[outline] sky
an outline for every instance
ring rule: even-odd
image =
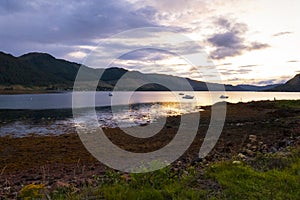
[[[133,29],[148,27],[167,28],[190,39],[172,49],[180,49],[180,54],[159,49],[137,49],[142,42],[140,39],[135,40],[117,41],[105,43],[105,50],[102,51],[103,55],[125,46],[137,47],[133,50],[115,59],[110,66],[122,67],[147,73],[162,73],[187,77],[199,80],[204,80],[195,70],[206,70],[205,66],[192,66],[183,59],[201,49],[213,63],[224,83],[265,85],[285,82],[300,72],[300,0],[294,0],[225,0],[113,0],[81,0],[68,0],[64,1],[54,0],[1,0],[0,5],[0,51],[18,56],[31,52],[43,52],[48,53],[56,57],[80,63],[84,63],[101,42],[125,31],[129,31]]]

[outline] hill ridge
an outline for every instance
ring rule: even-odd
[[[48,90],[71,90],[73,86],[78,70],[82,66],[88,77],[94,80],[98,78],[96,74],[104,73],[97,87],[98,90],[112,90],[116,85],[119,79],[125,74],[127,79],[126,86],[122,89],[127,90],[137,89],[134,86],[145,83],[152,80],[157,80],[168,83],[174,84],[174,88],[178,88],[180,91],[181,81],[186,80],[191,84],[193,90],[200,91],[208,91],[208,85],[212,88],[220,88],[220,84],[214,83],[207,83],[187,78],[162,74],[145,74],[138,71],[129,71],[126,69],[118,67],[95,69],[87,67],[75,62],[71,62],[63,59],[58,59],[48,53],[36,52],[32,52],[24,54],[18,57],[0,51],[0,85],[10,87],[10,86],[19,85],[26,87],[39,87]],[[300,73],[292,79],[281,85],[256,86],[250,85],[238,85],[234,86],[229,84],[224,84],[226,91],[260,91],[264,90],[275,91],[300,91],[300,81],[294,80],[296,77],[300,78]],[[154,91],[158,90],[159,91],[166,90],[166,88],[158,84],[148,84],[138,89],[139,90]]]

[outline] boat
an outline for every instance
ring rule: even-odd
[[[224,99],[228,99],[230,97],[228,96],[222,95],[218,98]]]
[[[113,94],[111,93],[107,94],[110,96],[113,96]]]
[[[181,98],[186,99],[193,99],[195,97],[190,95],[186,95]]]
[[[179,95],[184,95],[184,93],[179,93]]]

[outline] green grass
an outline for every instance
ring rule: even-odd
[[[196,177],[197,179],[196,171],[192,168],[182,171],[174,172],[170,167],[154,172],[142,174],[131,174],[130,180],[125,180],[120,173],[112,171],[107,172],[105,176],[100,178],[99,187],[95,188],[86,187],[82,189],[80,193],[73,193],[69,191],[62,191],[51,194],[53,199],[105,199],[112,200],[131,199],[148,200],[153,199],[157,200],[172,199],[196,199],[194,200],[202,199],[207,197],[208,192],[191,186]]]
[[[300,108],[300,100],[278,100],[280,101],[275,101],[275,106],[281,108]]]
[[[160,170],[155,172],[140,174],[132,174],[129,176],[113,171],[108,171],[105,176],[94,177],[98,182],[98,187],[85,186],[78,192],[73,188],[61,188],[51,193],[51,199],[107,199],[111,200],[132,199],[138,199],[142,200],[153,199],[157,200],[162,199],[244,199],[300,199],[300,149],[292,150],[287,154],[280,153],[271,155],[261,155],[254,161],[249,164],[243,163],[239,164],[235,164],[231,161],[216,163],[213,164],[203,172],[192,167],[190,167],[176,171],[169,167]],[[216,187],[211,187],[209,183],[215,183]]]
[[[282,158],[282,164],[280,164],[278,168],[274,167],[270,170],[265,171],[257,170],[245,164],[235,165],[230,162],[216,164],[210,167],[206,174],[207,178],[214,178],[220,184],[223,189],[221,199],[267,199],[265,200],[274,199],[300,199],[300,164],[299,149],[287,158]],[[276,164],[280,162],[277,158],[267,158],[262,165],[269,166],[269,162],[276,160]],[[283,168],[282,168],[283,165],[289,165]],[[285,164],[286,161],[289,164]]]

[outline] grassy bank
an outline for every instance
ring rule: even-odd
[[[75,188],[70,184],[61,186],[50,192],[46,190],[40,185],[32,186],[20,193],[24,197],[28,194],[38,197],[48,197],[48,199],[133,199],[208,199],[299,199],[300,193],[300,148],[298,147],[283,153],[269,154],[259,156],[250,162],[245,162],[235,159],[230,161],[214,163],[207,168],[203,168],[200,162],[194,166],[186,166],[181,168],[169,167],[163,169],[155,172],[143,174],[123,174],[113,171],[108,171],[104,176],[94,177],[98,182],[97,187],[86,185],[81,188]]]
[[[271,155],[267,155],[263,157],[259,157],[257,161],[259,164],[259,168],[254,167],[243,163],[241,164],[235,164],[231,162],[219,163],[211,166],[206,173],[208,177],[212,178],[220,184],[222,191],[218,197],[218,199],[287,199],[299,199],[300,195],[300,164],[299,149],[293,152],[288,158],[279,154]],[[254,162],[253,164],[258,164]]]

